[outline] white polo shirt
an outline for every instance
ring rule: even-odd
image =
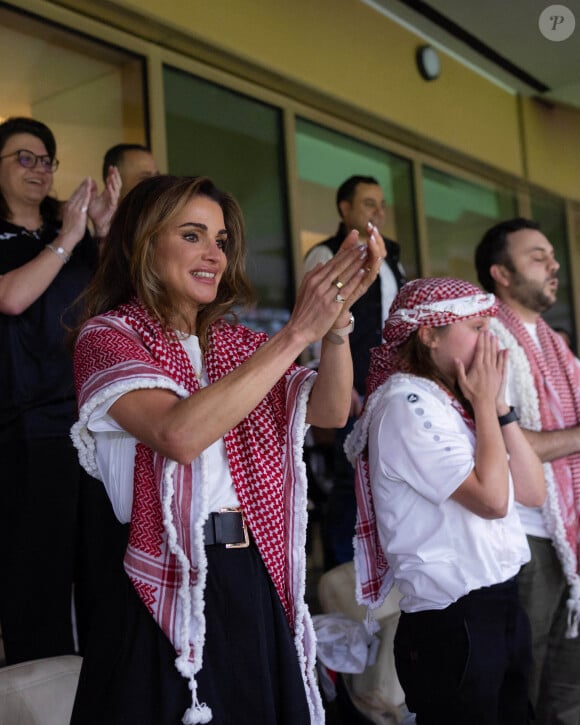
[[[444,608],[472,590],[502,582],[517,574],[521,566],[530,559],[529,547],[514,506],[513,487],[510,475],[508,514],[502,519],[489,520],[478,516],[450,498],[474,467],[475,437],[445,392],[432,381],[411,375],[396,374],[381,388],[369,430],[369,455],[370,477],[380,541],[402,596],[400,608],[408,612]]]

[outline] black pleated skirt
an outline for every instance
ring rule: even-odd
[[[196,675],[199,701],[207,704],[213,711],[212,725],[309,725],[310,719],[303,681],[291,632],[280,601],[256,547],[252,544],[248,549],[226,549],[220,545],[206,547],[208,570],[205,600],[206,634],[202,670]],[[173,647],[140,600],[126,575],[103,606],[98,624],[92,631],[82,668],[70,725],[180,725],[184,713],[191,704],[191,695],[187,682],[173,666],[176,655]]]

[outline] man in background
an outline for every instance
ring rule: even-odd
[[[517,218],[496,225],[486,232],[476,250],[475,260],[479,281],[486,290],[495,294],[500,302],[498,317],[492,319],[491,327],[509,353],[509,369],[506,398],[530,442],[544,464],[547,498],[542,508],[529,508],[518,504],[519,514],[529,542],[532,558],[519,573],[520,599],[529,616],[532,631],[533,663],[530,681],[530,699],[536,711],[536,721],[542,725],[580,725],[580,641],[578,634],[580,615],[580,582],[578,557],[580,537],[580,370],[579,363],[560,336],[550,328],[540,315],[556,304],[559,262],[555,259],[553,247],[536,222]]]
[[[354,384],[349,422],[345,428],[335,431],[327,476],[333,482],[328,497],[328,508],[323,528],[324,568],[328,569],[337,564],[352,560],[354,530],[356,515],[356,499],[354,489],[354,470],[344,454],[343,446],[344,440],[361,411],[365,390],[365,382],[370,360],[370,349],[381,343],[383,325],[394,297],[405,281],[404,271],[400,262],[400,247],[397,242],[383,237],[387,253],[386,259],[382,262],[379,275],[367,292],[351,308],[355,320],[354,329],[350,336],[350,345],[353,358]],[[344,239],[351,230],[357,229],[360,243],[367,243],[370,224],[381,230],[385,221],[385,202],[383,192],[375,177],[355,175],[344,181],[337,190],[336,205],[340,220],[336,234],[314,246],[307,254],[304,261],[304,273],[308,272],[319,262],[326,263],[338,250]]]
[[[114,146],[107,151],[104,157],[102,174],[105,181],[111,166],[116,167],[119,171],[122,180],[121,199],[125,196],[142,180],[159,174],[155,159],[148,148],[139,144],[127,144],[123,143]]]

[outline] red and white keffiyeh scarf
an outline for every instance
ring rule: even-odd
[[[314,675],[315,643],[313,626],[305,602],[306,475],[302,455],[307,400],[314,378],[314,372],[293,365],[264,399],[241,423],[223,436],[233,483],[251,532],[278,593],[294,634],[313,724],[324,723],[323,709]],[[183,723],[210,723],[211,709],[197,700],[194,674],[200,670],[205,633],[204,594],[207,567],[202,528],[208,515],[207,464],[201,454],[201,481],[193,480],[192,467],[176,464],[138,442],[136,449],[133,504],[128,547],[123,564],[140,598],[177,650],[176,668],[188,679],[194,705],[185,713]],[[79,420],[71,431],[82,465],[91,475],[99,477],[95,460],[95,443],[86,425],[92,410],[120,392],[146,388],[166,388],[185,398],[199,390],[199,382],[186,353],[176,336],[166,334],[160,325],[137,300],[87,322],[79,335],[74,354],[75,381],[79,403]],[[246,361],[268,337],[243,327],[219,322],[211,327],[205,365],[210,385]]]
[[[383,385],[396,372],[408,372],[408,367],[398,354],[401,346],[418,327],[439,327],[474,317],[496,315],[497,307],[494,295],[488,294],[469,282],[450,278],[427,278],[408,282],[399,292],[392,305],[383,330],[384,344],[372,350],[369,374],[367,378],[367,399],[361,416],[345,443],[345,451],[355,470],[355,484],[358,510],[354,545],[355,549],[356,592],[358,602],[373,609],[381,605],[393,585],[393,576],[379,540],[369,472],[368,453],[368,432]],[[451,398],[452,405],[473,430],[474,421],[456,398]]]
[[[536,328],[541,349],[536,344],[517,315],[503,302],[499,307],[498,316],[491,327],[504,347],[509,350],[509,358],[522,407],[519,413],[522,427],[537,431],[560,430],[577,426],[580,422],[580,370],[576,359],[563,341],[542,318],[538,318]],[[568,602],[568,636],[577,637],[580,618],[580,578],[579,574],[580,532],[580,452],[544,464],[547,493],[546,501],[542,510],[545,523],[559,557],[565,575],[570,587]]]

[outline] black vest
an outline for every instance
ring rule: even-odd
[[[361,394],[365,394],[365,381],[370,361],[370,350],[382,343],[382,326],[383,328],[380,276],[375,281],[364,295],[352,306],[351,310],[355,318],[355,327],[350,339],[354,373],[354,387]],[[383,238],[388,253],[386,261],[394,276],[399,290],[406,281],[399,267],[400,247],[395,241]],[[319,244],[327,246],[335,255],[348,232],[342,223],[336,235]]]

